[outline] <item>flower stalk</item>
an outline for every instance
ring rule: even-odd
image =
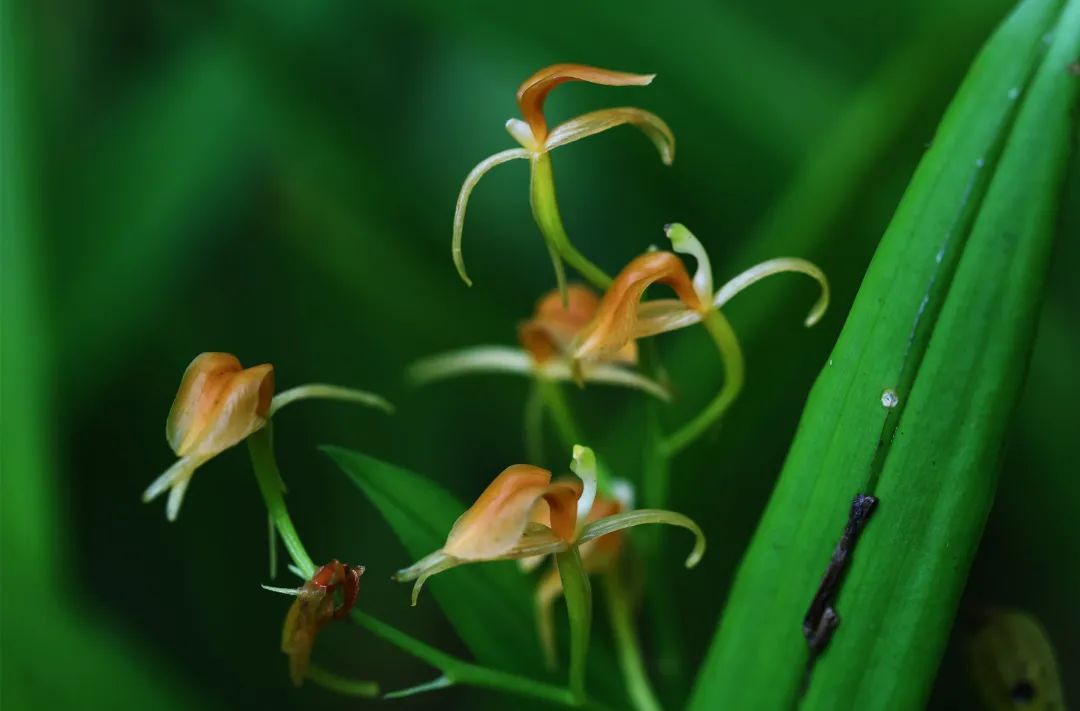
[[[577,546],[572,546],[567,550],[556,554],[556,562],[562,583],[564,598],[566,602],[570,627],[570,658],[569,687],[576,700],[581,704],[586,698],[585,683],[592,618],[592,602],[590,582],[583,568],[580,553]]]
[[[562,261],[568,264],[595,287],[606,290],[611,284],[613,279],[581,253],[571,242],[566,232],[558,209],[550,154],[546,151],[531,156],[530,202],[534,218],[550,251],[554,253],[553,261],[559,290],[565,304],[567,300],[567,287]]]
[[[647,674],[638,636],[634,624],[631,606],[617,565],[603,575],[601,580],[610,622],[614,636],[620,665],[627,687],[628,696],[636,711],[663,711]]]
[[[728,319],[719,310],[713,309],[704,319],[702,323],[717,347],[724,369],[724,381],[721,389],[705,408],[689,422],[664,439],[662,445],[663,454],[669,458],[679,453],[711,428],[724,414],[736,399],[743,386],[745,375],[745,363],[738,339]]]
[[[573,81],[609,86],[645,86],[651,83],[655,74],[631,74],[575,64],[558,64],[541,69],[522,83],[517,92],[517,103],[524,119],[510,118],[505,127],[520,147],[499,152],[481,161],[466,177],[455,207],[451,248],[452,259],[460,277],[468,285],[473,284],[466,271],[462,253],[462,240],[465,214],[470,195],[482,176],[497,165],[519,159],[529,159],[531,172],[530,200],[535,218],[551,257],[559,290],[565,304],[568,299],[564,260],[597,287],[606,288],[613,280],[573,246],[563,226],[557,207],[549,153],[554,149],[622,125],[636,126],[655,145],[664,164],[670,165],[674,156],[675,139],[669,127],[658,116],[638,108],[622,107],[590,112],[564,122],[550,129],[542,110],[549,92],[558,85]]]
[[[304,578],[310,578],[316,570],[316,566],[304,547],[285,506],[283,483],[273,451],[271,425],[247,437],[248,448],[257,483],[271,520],[288,552],[293,563],[299,570]]]

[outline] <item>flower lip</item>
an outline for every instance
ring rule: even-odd
[[[655,74],[635,74],[570,63],[563,63],[549,66],[539,70],[523,82],[517,92],[517,101],[522,115],[530,127],[536,144],[543,146],[548,134],[547,125],[543,113],[543,105],[549,92],[560,84],[571,81],[583,81],[599,85],[616,86],[646,86],[655,78]]]

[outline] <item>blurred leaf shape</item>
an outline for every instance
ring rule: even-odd
[[[986,611],[984,618],[970,640],[969,649],[969,668],[972,681],[985,707],[994,711],[1011,711],[1017,709],[1028,709],[1032,711],[1064,711],[1065,704],[1055,652],[1046,630],[1034,616],[1019,610],[995,608]]]
[[[57,482],[56,387],[44,263],[45,251],[41,218],[45,197],[41,188],[41,96],[32,59],[39,48],[33,31],[36,15],[32,6],[6,6],[5,22],[0,23],[0,41],[6,49],[0,68],[0,100],[5,114],[0,124],[0,165],[4,178],[0,185],[3,278],[0,282],[0,320],[4,324],[0,345],[0,411],[0,449],[3,453],[3,495],[0,499],[0,541],[4,585],[0,593],[0,704],[5,708],[218,708],[211,699],[199,698],[157,654],[122,632],[123,621],[102,614],[77,596],[82,586],[70,583],[81,576],[63,542],[67,532],[66,505]]]
[[[1071,139],[1078,82],[1066,69],[1080,50],[1080,1],[1027,0],[1012,13],[984,47],[948,110],[877,251],[837,345],[813,389],[778,484],[737,577],[709,655],[699,677],[690,708],[768,708],[794,705],[805,687],[804,708],[919,706],[929,691],[996,484],[996,462],[1007,419],[1021,388],[1052,241],[1054,216]],[[814,668],[801,632],[801,620],[825,569],[853,494],[874,493],[882,501],[860,544],[835,605],[843,623]],[[897,407],[882,407],[881,393],[891,387],[900,397]]]
[[[90,129],[81,153],[69,157],[57,195],[68,197],[56,207],[52,230],[61,235],[80,234],[80,240],[70,241],[58,264],[66,284],[60,301],[62,350],[74,360],[88,358],[106,364],[139,334],[139,329],[169,297],[169,289],[180,283],[179,274],[198,269],[200,242],[214,236],[213,229],[194,229],[202,218],[227,210],[226,192],[252,164],[243,158],[253,150],[252,131],[248,77],[229,46],[220,41],[206,37],[186,50],[155,83],[134,87],[128,100]],[[83,388],[90,386],[75,377],[70,382]],[[98,367],[95,378],[111,375]]]

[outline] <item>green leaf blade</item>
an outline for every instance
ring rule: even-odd
[[[1035,215],[1052,215],[1055,164],[1016,166],[1016,145],[1031,105],[1048,92],[1039,67],[1046,67],[1047,35],[1054,27],[1069,33],[1071,25],[1058,22],[1063,2],[1031,0],[1020,5],[985,46],[954,100],[880,244],[833,354],[811,393],[781,478],[741,567],[690,706],[694,708],[788,708],[798,701],[809,656],[801,623],[845,523],[853,495],[876,491],[882,502],[863,539],[836,609],[844,621],[814,672],[807,701],[823,705],[868,704],[872,697],[851,697],[856,690],[877,687],[871,705],[890,703],[889,684],[903,678],[908,705],[917,706],[927,693],[955,605],[994,488],[993,462],[1000,445],[1000,423],[976,432],[949,418],[968,404],[994,402],[997,424],[1011,406],[1024,359],[1020,344],[1030,344],[1034,301],[1040,290],[1050,232],[1036,224]],[[965,360],[986,381],[979,386],[946,390],[947,399],[931,386],[946,361],[952,366]],[[897,610],[917,611],[922,605],[939,624],[890,638],[881,631]],[[924,499],[915,485],[932,474],[914,478],[898,464],[905,446],[909,456],[937,462],[935,493]],[[1064,164],[1066,129],[1025,138],[1025,146]],[[1041,199],[1014,214],[1011,247],[1024,257],[1002,251],[1001,233],[988,228],[1035,190]],[[1008,328],[1013,349],[995,356],[995,367],[985,368],[975,344],[991,343],[1000,328]],[[934,559],[934,546],[948,545],[950,535],[964,536],[970,550],[953,550],[955,566],[943,571]],[[994,277],[980,281],[977,270],[988,268],[1001,279],[1017,279],[1016,269],[1026,270],[1022,286],[996,294]],[[946,458],[950,446],[967,438],[979,456],[963,464]],[[891,597],[897,579],[883,575],[909,562],[906,593]],[[904,531],[920,530],[916,555],[895,532],[902,520]],[[883,408],[880,394],[889,387],[901,394],[899,407]],[[1026,170],[1042,171],[1049,177],[1025,188],[1021,175]],[[1012,317],[1001,322],[1001,299],[1011,300]],[[928,441],[922,431],[924,422],[933,421],[937,438]],[[950,515],[945,519],[931,515],[937,504]],[[877,604],[863,596],[863,588],[877,593]],[[886,645],[873,651],[875,639]],[[1002,179],[1004,169],[1016,176]]]
[[[1020,394],[1052,244],[1053,217],[1063,181],[1079,81],[1065,69],[1080,51],[1080,1],[1068,5],[1054,33],[1054,42],[1025,99],[959,265],[881,477],[879,534],[866,539],[837,604],[851,618],[867,621],[838,636],[830,657],[822,658],[804,705],[808,708],[835,708],[835,698],[845,698],[858,708],[915,707],[925,703],[995,491],[998,455],[1010,413]],[[847,660],[862,657],[868,673],[853,675]],[[880,673],[889,666],[905,671],[901,674]]]

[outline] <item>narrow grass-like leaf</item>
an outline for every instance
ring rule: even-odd
[[[481,664],[534,675],[543,667],[532,617],[532,600],[528,580],[510,562],[477,564],[438,576],[429,583],[432,593],[459,635]],[[326,452],[373,503],[394,531],[414,561],[442,547],[453,523],[467,508],[438,484],[417,474],[359,453],[336,447],[325,447]],[[408,587],[402,586],[402,607],[408,604]]]
[[[853,707],[881,706],[884,699],[902,708],[924,704],[996,489],[999,453],[1009,417],[1019,397],[1032,344],[1052,244],[1055,216],[1073,132],[1080,79],[1067,69],[1080,53],[1080,1],[1070,1],[1054,31],[1054,43],[1030,87],[982,205],[901,418],[875,493],[891,506],[882,509],[878,532],[867,538],[838,603],[855,619],[868,620],[838,639],[831,657],[821,660],[805,707],[834,709],[833,698],[849,698]],[[850,663],[858,659],[867,665],[863,674]]]
[[[943,120],[877,251],[833,354],[814,387],[779,482],[740,570],[691,704],[693,708],[789,708],[799,700],[810,658],[801,623],[846,521],[852,496],[861,492],[877,494],[881,504],[862,538],[835,606],[842,623],[809,676],[806,704],[815,707],[916,707],[925,702],[993,492],[1004,424],[1019,391],[1052,238],[1051,226],[1067,152],[1077,80],[1066,71],[1078,50],[1080,2],[1072,2],[1063,14],[1060,0],[1029,0],[1018,7],[983,49]],[[890,388],[897,395],[893,408],[883,406],[882,393]]]

